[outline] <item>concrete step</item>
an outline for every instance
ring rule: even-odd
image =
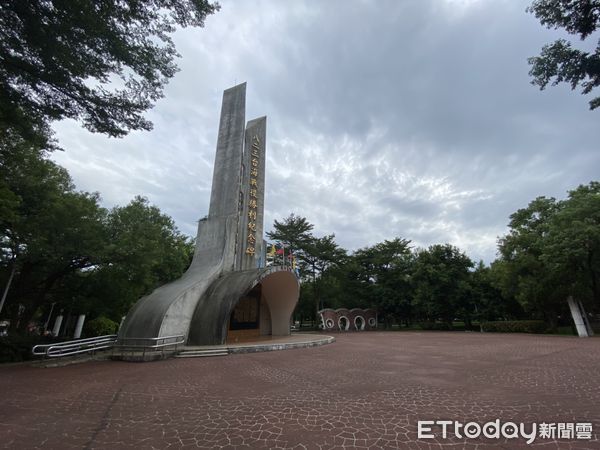
[[[182,358],[202,357],[219,356],[227,356],[229,353],[227,349],[208,349],[204,350],[184,350],[178,353],[175,357]]]

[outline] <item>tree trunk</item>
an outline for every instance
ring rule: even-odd
[[[464,319],[465,324],[465,328],[466,330],[470,330],[474,327],[472,327],[472,322],[470,317],[468,316]]]
[[[588,252],[588,266],[590,274],[591,282],[592,293],[594,302],[594,305],[597,310],[600,310],[600,287],[598,281],[598,274],[594,271],[593,266],[593,257],[592,252]]]
[[[320,302],[317,294],[316,277],[316,272],[315,265],[313,262],[312,266],[313,278],[313,292],[316,308],[315,313],[315,317],[318,321],[318,318],[319,314],[318,313],[321,308],[320,307]]]
[[[2,297],[0,301],[0,313],[1,313],[10,288],[15,274],[16,272],[16,262],[13,257],[12,266],[12,267],[9,278],[4,289]]]
[[[47,294],[58,280],[64,276],[73,269],[69,266],[51,275],[43,282],[43,286],[37,296],[34,297],[34,301],[27,305],[25,305],[25,310],[22,317],[20,319],[18,327],[17,327],[19,331],[25,331],[29,323],[34,316],[40,306],[42,306],[45,301]],[[28,320],[25,320],[26,316]]]

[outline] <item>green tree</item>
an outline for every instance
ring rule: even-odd
[[[335,303],[335,299],[331,297],[339,294],[339,285],[333,277],[327,276],[335,267],[339,267],[345,261],[346,251],[337,245],[334,234],[318,237],[312,235],[313,225],[306,218],[292,214],[282,221],[275,220],[272,231],[266,233],[268,238],[274,240],[280,245],[286,246],[286,252],[293,253],[298,264],[303,282],[297,311],[302,312],[303,317],[315,317],[316,312],[324,306],[324,298],[321,294],[327,291],[328,295],[328,304]],[[307,313],[312,307],[312,313]]]
[[[415,306],[422,317],[428,321],[435,321],[439,319],[451,325],[455,317],[462,317],[467,327],[476,313],[470,283],[470,270],[474,264],[468,257],[457,248],[449,244],[440,245],[436,244],[426,249],[418,250],[416,258],[413,279],[413,287],[415,291]]]
[[[129,310],[136,301],[159,286],[180,277],[190,264],[194,250],[194,242],[179,231],[170,217],[162,213],[156,206],[150,205],[147,199],[138,196],[126,206],[113,208],[108,215],[107,222],[108,245],[104,262],[86,282],[87,298],[91,300],[91,307],[97,315],[104,315],[116,321]]]
[[[136,301],[159,286],[180,277],[190,264],[194,249],[194,241],[179,232],[172,219],[142,197],[137,197],[127,205],[114,207],[107,215],[103,223],[104,231],[104,245],[100,262],[87,270],[74,271],[62,279],[56,287],[52,300],[65,310],[87,314],[88,318],[105,317],[118,323]]]
[[[15,319],[22,312],[21,326],[25,327],[32,316],[47,302],[51,301],[62,281],[74,272],[89,269],[102,261],[106,238],[103,221],[107,212],[98,205],[99,195],[76,191],[67,172],[52,162],[42,157],[40,152],[26,145],[21,145],[15,148],[0,146],[0,206],[4,213],[0,218],[2,261],[5,275],[15,268],[16,273],[7,306],[8,313]],[[11,325],[15,325],[18,321],[12,320]],[[9,277],[4,276],[5,284]]]
[[[491,266],[485,266],[481,260],[471,273],[471,293],[475,307],[477,319],[481,321],[493,321],[501,319],[519,319],[522,315],[522,310],[513,295],[507,297],[503,296],[502,292],[497,282],[501,265],[499,261],[494,261]]]
[[[600,182],[592,182],[587,185],[581,185],[577,189],[570,191],[566,200],[562,201],[549,222],[548,232],[542,258],[550,273],[556,274],[555,280],[561,287],[561,291],[566,290],[568,294],[583,300],[600,312]]]
[[[177,0],[115,1],[72,0],[68,1],[44,0],[6,0],[0,9],[0,140],[20,137],[26,141],[48,145],[49,133],[49,122],[66,118],[80,120],[88,130],[118,137],[127,134],[130,130],[151,129],[151,123],[141,115],[162,97],[164,84],[178,71],[173,59],[178,56],[170,35],[175,31],[176,27],[203,26],[205,18],[219,9],[218,4],[202,0]]]
[[[570,84],[572,90],[581,85],[583,94],[588,94],[600,84],[600,45],[597,45],[593,52],[587,52],[574,48],[570,42],[564,39],[559,39],[553,43],[545,45],[542,49],[540,56],[529,58],[528,62],[531,66],[530,74],[533,78],[532,83],[543,89],[551,82],[553,86],[563,82]],[[597,30],[600,19],[600,3],[596,0],[577,1],[569,0],[535,0],[527,10],[532,13],[539,19],[541,23],[549,28],[564,28],[568,33],[578,35],[582,41],[589,37]],[[590,109],[594,109],[600,106],[600,96],[590,100]]]
[[[314,227],[306,218],[291,213],[289,216],[281,221],[275,220],[272,231],[267,232],[266,236],[270,239],[274,240],[277,245],[285,247],[285,255],[288,256],[293,253],[302,279],[305,281],[311,280],[308,276],[310,268],[307,264],[307,251],[314,238],[312,231]],[[306,297],[301,294],[301,299],[305,301]],[[283,256],[280,261],[284,261]]]
[[[343,264],[346,256],[346,251],[338,246],[335,240],[335,235],[331,234],[320,238],[312,237],[305,245],[300,255],[305,267],[309,269],[312,275],[312,283],[316,312],[324,306],[319,287],[327,283],[327,273],[328,269]]]
[[[315,226],[305,218],[292,213],[282,221],[275,220],[273,226],[273,230],[266,233],[267,237],[275,241],[279,244],[296,253],[304,251],[313,237],[311,232]]]
[[[409,323],[412,319],[412,293],[411,280],[414,262],[414,258],[410,248],[410,240],[395,238],[356,251],[352,256],[354,267],[359,269],[355,274],[360,284],[355,289],[355,295],[359,294],[363,302],[368,303],[359,306],[369,306],[377,309],[380,316],[384,318],[386,326],[390,326],[393,320],[403,320]]]
[[[526,311],[540,318],[544,318],[550,326],[555,326],[558,316],[567,314],[566,297],[573,296],[582,300],[588,305],[600,309],[600,182],[591,182],[569,192],[567,200],[557,201],[552,198],[538,197],[525,208],[519,210],[511,216],[509,233],[499,241],[500,259],[498,263],[502,289],[506,298],[514,296]]]
[[[47,314],[51,304],[55,303],[55,311],[61,310],[84,313],[91,317],[106,316],[117,322],[135,301],[158,286],[179,277],[190,263],[194,247],[193,241],[180,233],[172,220],[144,198],[138,197],[125,207],[117,207],[109,212],[99,206],[99,195],[76,191],[67,172],[30,146],[22,144],[17,146],[0,146],[0,258],[0,281],[5,289],[14,268],[14,277],[2,314],[11,317],[11,327],[25,328],[31,319],[42,312]]]
[[[554,325],[559,314],[565,293],[560,291],[556,282],[556,273],[550,270],[542,257],[544,253],[550,225],[550,221],[560,206],[554,198],[538,197],[525,208],[519,210],[511,215],[509,224],[510,232],[499,240],[500,266],[502,275],[501,286],[505,297],[509,298],[513,295],[519,302],[525,311],[537,318],[541,318],[547,321],[550,325]]]

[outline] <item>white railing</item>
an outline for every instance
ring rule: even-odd
[[[107,335],[89,338],[33,346],[32,351],[33,355],[51,358],[59,357],[91,352],[98,350],[111,348],[117,340],[117,335]]]
[[[113,347],[113,350],[117,349],[124,353],[130,352],[133,354],[137,352],[141,352],[144,359],[146,352],[159,352],[163,353],[170,350],[176,352],[178,346],[185,343],[185,335],[174,335],[172,336],[168,336],[152,338],[119,338]]]
[[[154,352],[160,352],[163,354],[167,351],[172,351],[176,352],[178,346],[185,343],[184,335],[178,335],[153,338],[120,338],[116,335],[104,335],[95,337],[33,346],[32,351],[33,355],[51,358],[67,356],[97,351],[110,348],[132,353],[141,352],[143,358],[147,353]]]

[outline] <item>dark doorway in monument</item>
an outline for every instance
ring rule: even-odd
[[[258,283],[248,293],[241,297],[233,309],[230,316],[227,337],[227,343],[233,343],[243,341],[255,340],[262,335],[271,335],[270,317],[270,313],[268,309],[268,305],[265,301],[262,294],[262,284]]]
[[[341,316],[338,321],[338,326],[341,332],[342,331],[346,331],[349,329],[350,323],[347,317],[345,316]]]
[[[201,298],[197,305],[190,323],[187,345],[221,345],[255,341],[277,336],[288,336],[290,332],[290,319],[299,295],[299,283],[295,273],[277,266],[261,269],[240,271],[228,273],[216,280]]]
[[[365,321],[363,317],[361,316],[356,316],[354,320],[354,324],[357,331],[363,331],[365,328]]]
[[[228,324],[226,342],[230,344],[264,339],[270,336],[285,336],[290,334],[290,318],[297,300],[299,286],[296,277],[292,272],[285,270],[281,271],[273,270],[266,274],[245,294],[241,296],[231,311]]]

